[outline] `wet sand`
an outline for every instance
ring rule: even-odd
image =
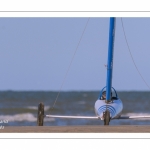
[[[116,126],[93,126],[88,125],[84,126],[7,126],[3,128],[5,129],[0,129],[0,133],[150,133],[150,126],[140,126],[134,125]]]

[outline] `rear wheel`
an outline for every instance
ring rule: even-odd
[[[39,126],[43,126],[44,120],[44,105],[45,104],[41,103],[38,105],[38,109],[37,120],[37,125]]]
[[[107,109],[104,113],[104,125],[109,125],[110,119],[110,113]]]

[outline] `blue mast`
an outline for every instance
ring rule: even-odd
[[[107,69],[107,73],[106,88],[106,102],[110,101],[111,99],[111,95],[112,79],[113,63],[113,52],[114,46],[115,30],[115,18],[113,17],[111,17],[110,20],[109,36],[109,40],[108,51],[108,56]]]

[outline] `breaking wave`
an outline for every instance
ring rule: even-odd
[[[0,120],[8,120],[8,122],[22,121],[35,122],[37,121],[37,117],[34,115],[30,113],[23,113],[23,114],[9,115],[0,115]],[[44,118],[44,121],[55,121],[55,119],[53,118]]]

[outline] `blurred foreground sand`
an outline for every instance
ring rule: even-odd
[[[85,126],[11,126],[13,127],[9,126],[4,127],[4,129],[0,129],[0,133],[150,133],[150,126],[140,126],[134,125],[110,126],[95,126],[87,125]]]

